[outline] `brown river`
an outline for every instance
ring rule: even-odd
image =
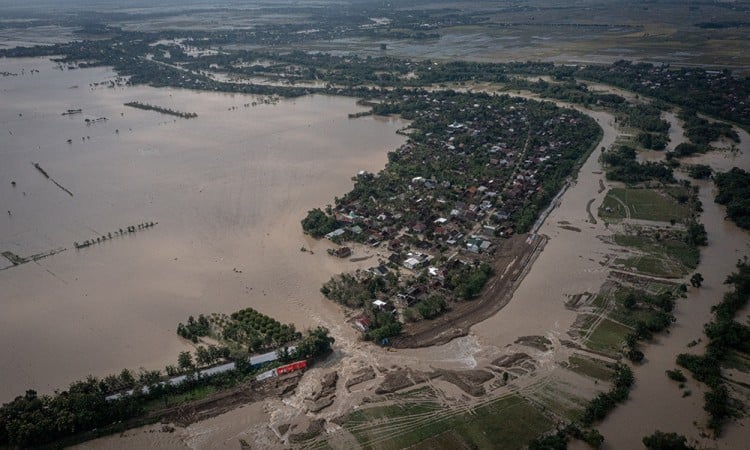
[[[407,124],[397,119],[348,119],[346,114],[363,110],[350,98],[313,96],[252,106],[258,97],[143,87],[106,87],[89,85],[115,79],[110,69],[60,70],[46,59],[0,60],[1,71],[18,74],[0,78],[0,249],[24,257],[62,247],[67,251],[15,267],[0,256],[0,325],[0,401],[7,401],[31,387],[45,394],[90,374],[102,376],[126,368],[160,368],[175,362],[178,352],[188,347],[174,332],[178,323],[201,313],[227,313],[250,306],[300,329],[339,322],[339,312],[317,292],[321,283],[342,270],[341,262],[327,256],[324,242],[309,241],[301,232],[300,221],[309,209],[323,206],[351,188],[351,177],[360,170],[377,171],[385,165],[387,153],[405,140],[394,132]],[[148,221],[158,222],[157,226],[75,251],[73,244]],[[186,119],[122,106],[131,100],[198,114],[198,118]],[[44,177],[31,163],[37,163],[73,197]],[[81,114],[61,115],[69,109],[82,109]],[[300,252],[303,245],[316,254]]]

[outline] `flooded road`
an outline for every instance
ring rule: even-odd
[[[29,388],[48,393],[88,374],[103,375],[126,368],[164,368],[187,344],[175,334],[177,323],[199,313],[228,312],[251,306],[299,329],[340,322],[340,311],[318,293],[318,287],[333,274],[358,266],[326,256],[327,243],[310,240],[301,233],[300,221],[312,207],[321,207],[352,187],[351,176],[360,170],[376,171],[384,166],[388,154],[405,140],[394,132],[405,125],[404,121],[369,117],[350,121],[346,114],[363,110],[350,98],[314,96],[251,106],[259,97],[140,87],[104,87],[115,78],[110,69],[59,70],[47,59],[2,59],[3,70],[17,75],[0,78],[0,159],[0,249],[24,257],[63,246],[68,250],[50,257],[0,271],[0,339],[4,344],[0,352],[0,401],[7,401]],[[73,244],[147,221],[159,222],[154,227],[75,251]],[[131,100],[198,114],[198,118],[186,119],[122,106]],[[70,197],[31,165],[37,163],[71,193]],[[82,109],[81,114],[61,115],[69,109]],[[0,268],[13,265],[2,257]],[[303,245],[315,254],[299,252]]]

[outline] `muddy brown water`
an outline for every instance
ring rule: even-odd
[[[675,358],[680,353],[702,354],[705,348],[706,338],[703,332],[703,325],[712,319],[711,306],[719,302],[729,287],[722,283],[730,273],[734,271],[737,260],[750,254],[750,233],[740,229],[725,218],[725,208],[713,202],[717,191],[711,181],[692,181],[701,189],[699,194],[704,210],[700,219],[708,232],[709,245],[701,249],[701,261],[696,271],[701,273],[706,280],[700,289],[689,289],[688,298],[678,301],[675,313],[677,321],[668,334],[661,334],[645,348],[645,363],[634,367],[636,383],[627,402],[614,410],[598,428],[605,437],[605,448],[636,448],[641,445],[641,439],[657,430],[682,434],[702,448],[723,448],[730,449],[746,447],[747,433],[746,429],[750,422],[747,417],[728,425],[721,439],[713,440],[701,436],[711,432],[705,428],[707,417],[703,409],[703,396],[707,387],[691,378],[687,370],[681,369],[689,377],[684,390],[680,390],[675,382],[666,378],[665,371],[677,368]],[[718,171],[726,171],[735,166],[750,170],[750,134],[739,129],[741,141],[739,154],[723,151],[681,159],[682,164],[707,164]],[[669,150],[685,141],[682,125],[672,112],[665,115],[671,125]],[[657,152],[649,152],[641,157],[648,160],[658,160],[664,156]],[[695,347],[688,347],[689,342],[703,340]],[[685,389],[690,390],[690,396],[682,397]]]
[[[230,312],[250,306],[301,329],[340,322],[340,311],[317,292],[320,284],[335,273],[361,266],[326,256],[327,242],[315,242],[302,235],[300,221],[309,209],[323,206],[352,187],[351,177],[360,170],[377,171],[384,166],[388,151],[397,148],[405,139],[394,132],[407,124],[397,119],[347,118],[347,113],[365,110],[349,98],[311,96],[251,107],[257,97],[142,87],[91,88],[89,84],[114,79],[110,68],[59,71],[50,60],[35,59],[0,59],[0,68],[19,75],[0,78],[0,158],[0,248],[25,256],[63,246],[69,249],[55,256],[0,271],[0,375],[0,401],[8,401],[28,388],[49,393],[89,374],[102,376],[125,368],[160,368],[175,362],[178,352],[189,346],[174,333],[177,323],[199,313]],[[152,219],[158,226],[77,251],[72,244]],[[198,113],[198,119],[184,119],[122,106],[128,101],[139,101],[177,110]],[[35,162],[75,196],[69,196],[32,167]],[[62,116],[66,110],[81,108],[82,114]],[[108,118],[87,127],[84,119]],[[299,252],[302,245],[316,253]],[[3,259],[0,267],[12,265]]]
[[[15,394],[30,384],[23,371],[38,378],[41,370],[56,371],[40,383],[42,391],[88,373],[106,373],[128,365],[160,367],[185,346],[169,328],[188,315],[251,305],[301,327],[321,323],[332,326],[342,351],[327,367],[345,367],[353,361],[424,368],[467,368],[480,366],[522,335],[541,335],[563,340],[576,315],[563,306],[569,295],[598,291],[609,270],[601,264],[613,250],[596,236],[608,233],[603,222],[589,223],[586,205],[593,198],[593,212],[607,194],[598,188],[603,175],[594,153],[540,231],[552,237],[506,308],[473,328],[470,335],[442,346],[389,353],[356,341],[356,333],[341,323],[340,312],[317,295],[317,286],[332,273],[348,269],[333,258],[317,258],[325,245],[302,238],[297,222],[306,209],[326,203],[350,187],[349,177],[359,169],[378,170],[385,163],[385,152],[402,142],[393,132],[402,122],[346,121],[345,113],[357,110],[352,100],[314,96],[251,110],[225,111],[246,102],[230,96],[133,88],[92,92],[90,98],[106,97],[102,110],[114,117],[122,111],[132,132],[111,136],[115,124],[107,122],[96,139],[107,144],[89,148],[73,139],[72,149],[62,144],[73,128],[60,125],[35,148],[29,123],[26,140],[14,150],[1,149],[14,165],[0,167],[0,198],[32,216],[18,227],[2,224],[2,245],[14,244],[22,256],[60,242],[91,237],[88,228],[119,227],[122,220],[158,219],[159,226],[122,241],[111,241],[80,252],[72,251],[0,273],[3,301],[14,316],[0,318],[3,339],[16,344],[2,351],[2,373],[12,373],[17,387],[3,395]],[[692,423],[705,423],[701,387],[692,380],[687,383],[693,394],[686,398],[663,373],[691,340],[702,337],[702,325],[710,319],[710,306],[718,301],[725,288],[721,283],[738,257],[749,252],[748,235],[723,219],[723,209],[713,203],[711,183],[699,183],[710,244],[704,251],[700,268],[707,282],[678,304],[676,327],[645,348],[648,363],[634,368],[637,381],[629,401],[615,410],[600,427],[609,448],[638,448],[641,438],[656,429],[676,431],[697,440],[699,431]],[[266,437],[265,445],[276,445],[265,424],[269,412],[295,414],[293,404],[273,399],[247,410],[240,409],[167,435],[149,427],[129,431],[125,439],[113,437],[87,444],[97,448],[139,443],[164,448],[234,445],[239,437]],[[195,122],[121,108],[122,101],[140,100],[201,114]],[[701,158],[724,171],[735,165],[748,169],[750,135],[742,132],[742,154],[708,154]],[[34,172],[28,161],[34,150],[43,153],[42,165],[77,196],[72,199]],[[741,449],[744,423],[730,426],[721,442],[701,441],[706,445]],[[601,146],[610,146],[618,135],[609,114],[589,111],[605,129]],[[21,130],[29,111],[21,118],[3,102],[0,125]],[[72,95],[53,104],[54,109],[81,108]],[[344,140],[333,145],[324,133],[305,132],[308,124]],[[24,199],[13,197],[23,190],[38,203],[22,207]],[[562,220],[583,231],[575,232],[557,227]],[[10,175],[19,182],[15,192],[6,186]],[[315,250],[315,256],[298,252],[301,244]],[[55,226],[36,221],[59,216]],[[97,81],[112,74],[104,71],[90,76]],[[680,142],[676,126],[671,147]],[[50,89],[59,95],[65,81]],[[57,123],[57,110],[45,119]],[[100,155],[104,148],[112,149],[108,158]],[[55,71],[46,84],[63,75]],[[314,158],[298,147],[314,150]],[[302,193],[288,186],[300,183]],[[60,152],[73,156],[72,165]],[[555,357],[542,364],[553,367]],[[65,200],[69,207],[54,207]]]

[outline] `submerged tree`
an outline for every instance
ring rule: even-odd
[[[696,273],[690,278],[690,282],[693,287],[700,288],[704,279],[701,273]]]

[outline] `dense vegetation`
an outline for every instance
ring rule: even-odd
[[[446,279],[446,286],[458,299],[465,300],[470,300],[478,296],[482,289],[493,273],[492,267],[489,264],[483,263],[478,265],[458,265],[448,272]]]
[[[628,397],[630,388],[634,382],[634,378],[631,369],[627,366],[622,364],[618,364],[613,375],[613,385],[610,391],[600,393],[593,399],[589,402],[582,415],[581,422],[586,425],[590,425],[595,422],[603,419],[617,404],[625,401]]]
[[[628,61],[619,61],[610,66],[589,65],[585,67],[568,69],[555,67],[554,72],[565,73],[585,79],[590,79],[610,84],[677,105],[687,109],[701,112],[705,114],[741,124],[745,128],[750,127],[750,104],[741,100],[750,96],[750,81],[747,77],[735,76],[729,71],[714,72],[691,68],[673,68],[667,65],[658,66],[646,63],[632,63]]]
[[[727,212],[727,216],[740,227],[746,229],[750,229],[750,173],[742,169],[736,167],[728,172],[716,174],[714,182],[718,188],[718,193],[715,200],[718,203],[726,206]]]
[[[252,353],[257,353],[286,346],[303,338],[302,334],[297,332],[293,324],[282,324],[278,321],[251,308],[247,308],[233,313],[229,316],[213,315],[209,318],[202,314],[196,319],[190,316],[186,324],[178,323],[177,334],[195,343],[199,342],[200,337],[209,336],[232,347],[235,352],[240,350]],[[205,348],[199,346],[197,357],[199,361],[203,355],[212,355],[200,351]],[[209,350],[214,346],[209,346]]]
[[[200,337],[208,336],[211,330],[209,321],[207,317],[202,314],[200,314],[197,321],[193,316],[189,316],[187,324],[179,323],[176,331],[178,335],[195,343],[198,343]]]
[[[232,357],[228,348],[215,346],[197,347],[195,358],[188,352],[181,352],[178,358],[178,367],[167,366],[165,375],[160,371],[142,371],[136,375],[126,369],[117,375],[111,375],[101,379],[89,376],[86,380],[73,382],[67,390],[50,395],[39,395],[31,389],[0,408],[0,446],[27,447],[49,444],[63,439],[69,444],[158,420],[159,411],[194,395],[203,395],[253,380],[258,373],[285,362],[307,359],[315,359],[328,354],[334,341],[325,328],[319,327],[308,332],[304,337],[299,333],[294,333],[296,340],[294,350],[281,349],[276,362],[263,367],[251,367],[245,351]],[[229,360],[235,361],[236,369],[204,377],[197,372],[200,367],[211,365],[220,360]],[[179,384],[165,383],[166,378],[185,373],[187,378]],[[248,321],[253,311],[244,310],[237,313],[237,320]],[[131,395],[111,396],[128,389],[134,390]]]
[[[623,310],[615,312],[617,319],[633,327],[634,331],[626,336],[625,341],[627,345],[626,357],[635,362],[640,362],[644,356],[638,347],[639,341],[652,339],[653,335],[666,329],[674,322],[674,317],[671,313],[674,307],[674,295],[668,291],[656,295],[652,295],[640,290],[630,289],[620,289],[617,294],[617,303]]]
[[[706,153],[709,149],[709,147],[705,145],[700,145],[688,142],[684,142],[677,145],[674,150],[667,155],[669,157],[676,157],[678,158],[692,156],[692,155]]]
[[[645,447],[649,450],[694,450],[694,448],[688,445],[686,437],[673,433],[665,433],[658,430],[651,435],[644,437],[642,441]]]
[[[336,220],[322,211],[321,209],[316,208],[309,211],[306,217],[301,221],[304,232],[309,234],[313,237],[320,238],[333,231],[338,227]]]
[[[665,165],[660,163],[652,162],[638,163],[636,160],[636,150],[626,145],[622,145],[615,149],[607,152],[602,155],[602,161],[606,166],[606,175],[607,179],[615,181],[621,181],[630,184],[634,184],[654,180],[664,183],[672,183],[676,181],[673,175],[672,169]]]
[[[251,308],[247,308],[231,314],[231,320],[222,324],[221,336],[223,340],[246,344],[250,352],[255,352],[283,346],[300,339],[303,335],[296,331],[293,324],[284,324]]]
[[[131,107],[138,109],[147,110],[158,112],[163,114],[170,115],[183,118],[196,118],[198,113],[176,111],[171,109],[148,104],[139,102],[128,102],[123,105]]]
[[[746,258],[737,262],[737,271],[729,276],[724,283],[733,285],[734,289],[724,295],[722,302],[712,308],[714,319],[705,326],[704,331],[709,340],[705,355],[679,354],[676,362],[690,371],[696,380],[706,383],[711,390],[705,394],[704,408],[709,414],[709,427],[716,435],[720,434],[724,425],[736,412],[735,402],[730,396],[722,374],[721,366],[732,351],[750,354],[750,327],[734,320],[736,313],[745,306],[750,298],[750,265]]]
[[[732,126],[728,124],[720,122],[711,122],[697,115],[696,111],[691,109],[683,109],[678,116],[684,123],[685,134],[690,140],[693,143],[700,146],[707,146],[713,142],[725,137],[736,143],[740,142],[739,136]]]
[[[351,308],[357,308],[365,306],[374,299],[381,297],[388,297],[396,294],[398,287],[399,276],[394,272],[389,272],[388,276],[384,277],[377,276],[368,272],[360,271],[353,273],[344,273],[333,277],[321,287],[321,293],[327,298],[334,301]]]
[[[113,424],[120,421],[129,419],[143,413],[142,404],[137,397],[128,397],[114,401],[105,401],[106,392],[101,387],[100,380],[91,377],[86,380],[73,383],[67,390],[53,396],[39,396],[35,391],[30,390],[0,408],[0,445],[9,445],[23,447],[35,446],[48,443],[66,436]]]
[[[536,438],[529,443],[528,450],[567,450],[569,439],[574,438],[582,441],[589,445],[590,448],[599,449],[604,441],[604,437],[595,429],[581,429],[577,424],[571,423],[552,434]]]
[[[689,167],[688,173],[691,178],[698,179],[709,179],[713,175],[713,171],[711,167],[707,165],[701,164],[697,164]]]
[[[640,132],[636,137],[636,142],[640,145],[646,149],[657,150],[661,150],[665,149],[669,141],[668,137],[664,134],[658,134],[647,132]]]

